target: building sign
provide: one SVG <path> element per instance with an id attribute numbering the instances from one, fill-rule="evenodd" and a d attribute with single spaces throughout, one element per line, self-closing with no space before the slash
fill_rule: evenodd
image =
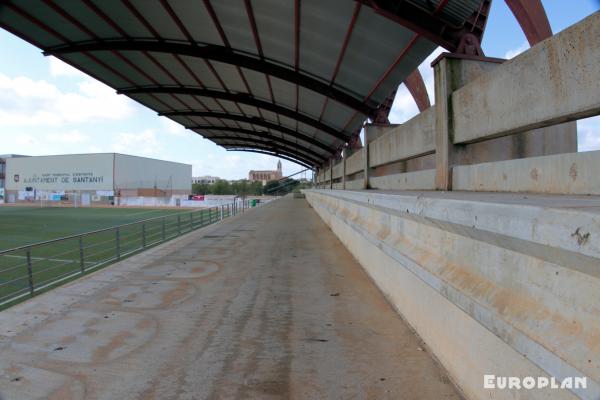
<path id="1" fill-rule="evenodd" d="M 71 184 L 75 185 L 82 184 L 95 183 L 100 184 L 104 182 L 104 175 L 97 176 L 92 172 L 75 172 L 73 173 L 42 173 L 39 177 L 36 173 L 31 176 L 23 178 L 23 183 L 32 186 L 42 183 L 51 184 Z M 15 175 L 15 182 L 19 182 L 19 175 Z"/>
<path id="2" fill-rule="evenodd" d="M 113 154 L 88 154 L 86 155 L 74 155 L 52 156 L 28 157 L 7 159 L 7 172 L 6 189 L 20 191 L 34 190 L 51 192 L 62 191 L 93 190 L 113 190 Z"/>

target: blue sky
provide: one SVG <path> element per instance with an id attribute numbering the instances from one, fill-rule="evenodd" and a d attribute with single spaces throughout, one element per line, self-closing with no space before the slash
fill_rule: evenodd
<path id="1" fill-rule="evenodd" d="M 98 152 L 116 152 L 165 159 L 193 164 L 193 175 L 216 175 L 227 179 L 244 178 L 249 169 L 270 169 L 275 167 L 277 160 L 273 157 L 251 153 L 229 152 L 149 110 L 124 96 L 119 96 L 111 89 L 51 57 L 43 57 L 38 49 L 0 29 L 0 138 L 0 154 L 11 153 L 35 155 Z M 503 0 L 494 0 L 482 47 L 487 56 L 509 58 L 529 48 L 525 36 Z M 543 0 L 554 34 L 598 10 L 600 6 L 600 0 Z M 579 151 L 600 150 L 600 117 L 579 121 Z M 390 118 L 392 122 L 401 123 L 415 115 L 418 109 L 407 91 L 402 85 L 398 92 Z M 419 67 L 433 100 L 433 74 L 429 63 L 442 51 L 439 49 Z M 282 159 L 284 174 L 290 174 L 302 168 Z"/>

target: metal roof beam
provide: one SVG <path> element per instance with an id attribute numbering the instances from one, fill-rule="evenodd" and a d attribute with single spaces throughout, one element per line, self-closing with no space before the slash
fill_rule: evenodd
<path id="1" fill-rule="evenodd" d="M 275 130 L 282 133 L 314 145 L 330 153 L 335 152 L 337 146 L 326 144 L 309 136 L 278 124 L 266 121 L 257 117 L 248 117 L 241 115 L 213 112 L 190 111 L 183 114 L 178 114 L 178 112 L 165 112 L 158 115 L 173 117 L 171 116 L 200 117 L 204 117 L 222 119 L 248 123 L 266 128 Z M 207 128 L 207 126 L 200 127 L 196 126 L 185 126 L 189 129 L 220 129 L 220 127 L 215 127 Z"/>
<path id="2" fill-rule="evenodd" d="M 290 148 L 285 145 L 281 146 L 275 143 L 266 141 L 257 141 L 256 139 L 240 137 L 222 136 L 213 136 L 206 138 L 212 140 L 216 143 L 220 143 L 220 141 L 236 141 L 248 143 L 252 145 L 259 145 L 270 146 L 287 152 L 290 154 L 294 154 L 298 157 L 305 159 L 317 164 L 321 163 L 326 159 L 321 156 L 315 157 L 307 155 L 303 153 L 299 152 L 299 149 Z"/>
<path id="3" fill-rule="evenodd" d="M 134 51 L 168 53 L 200 58 L 217 61 L 264 73 L 306 88 L 332 99 L 367 116 L 373 115 L 376 110 L 376 103 L 367 104 L 357 96 L 349 94 L 307 74 L 295 71 L 293 68 L 237 52 L 224 46 L 196 44 L 151 40 L 113 39 L 109 40 L 96 40 L 70 43 L 65 45 L 56 46 L 44 49 L 44 55 L 62 55 L 73 53 L 116 50 L 121 51 Z"/>
<path id="4" fill-rule="evenodd" d="M 230 147 L 222 146 L 228 151 L 238 151 L 255 153 L 268 155 L 276 157 L 290 161 L 314 171 L 314 166 L 302 161 L 297 160 L 291 157 L 285 156 L 272 151 L 256 149 L 252 148 L 236 147 Z"/>
<path id="5" fill-rule="evenodd" d="M 224 147 L 230 146 L 234 146 L 240 148 L 248 148 L 261 149 L 270 151 L 285 155 L 291 158 L 301 161 L 306 164 L 313 165 L 317 162 L 309 158 L 287 150 L 274 145 L 263 144 L 255 143 L 242 144 L 219 142 L 215 142 Z"/>
<path id="6" fill-rule="evenodd" d="M 185 87 L 168 87 L 152 86 L 150 87 L 140 87 L 119 89 L 117 93 L 126 95 L 135 94 L 155 94 L 159 93 L 187 95 L 222 99 L 248 105 L 273 112 L 285 116 L 316 128 L 340 140 L 346 141 L 350 134 L 344 134 L 338 130 L 318 120 L 304 114 L 299 113 L 289 108 L 272 103 L 268 101 L 261 100 L 247 93 L 235 93 L 201 88 Z"/>
<path id="7" fill-rule="evenodd" d="M 201 134 L 201 131 L 210 130 L 216 130 L 222 132 L 228 132 L 242 134 L 256 138 L 262 139 L 261 142 L 270 140 L 299 149 L 317 158 L 327 159 L 327 155 L 320 154 L 306 146 L 280 137 L 274 136 L 269 132 L 265 131 L 256 131 L 239 128 L 220 127 L 204 126 L 193 128 L 194 130 Z M 217 137 L 221 138 L 230 137 L 235 137 L 233 136 L 207 136 L 201 135 L 205 138 L 210 139 Z"/>
<path id="8" fill-rule="evenodd" d="M 482 0 L 480 8 L 474 12 L 472 16 L 459 27 L 443 20 L 438 9 L 427 10 L 407 1 L 389 0 L 356 0 L 365 5 L 373 8 L 376 13 L 389 19 L 401 25 L 426 38 L 452 52 L 454 52 L 458 49 L 462 36 L 467 33 L 475 35 L 481 43 L 491 2 L 490 0 Z"/>

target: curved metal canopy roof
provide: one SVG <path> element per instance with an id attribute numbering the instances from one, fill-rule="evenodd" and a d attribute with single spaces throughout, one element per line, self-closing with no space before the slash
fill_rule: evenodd
<path id="1" fill-rule="evenodd" d="M 490 0 L 203 0 L 0 0 L 0 26 L 41 48 L 46 55 L 53 55 L 100 80 L 124 94 L 226 148 L 274 154 L 310 167 L 321 164 L 333 155 L 358 132 L 366 118 L 373 118 L 388 95 L 439 45 L 455 51 L 463 33 L 474 33 L 481 38 L 485 24 L 482 8 Z"/>

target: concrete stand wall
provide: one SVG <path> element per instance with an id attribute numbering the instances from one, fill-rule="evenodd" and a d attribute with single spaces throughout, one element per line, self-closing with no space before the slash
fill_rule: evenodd
<path id="1" fill-rule="evenodd" d="M 318 168 L 317 187 L 347 189 L 347 185 L 332 185 L 331 180 L 337 183 L 349 180 L 347 176 L 362 171 L 363 189 L 412 189 L 522 191 L 563 194 L 597 194 L 598 178 L 590 168 L 599 162 L 589 156 L 579 157 L 577 153 L 577 129 L 575 120 L 600 113 L 600 31 L 600 12 L 596 12 L 578 23 L 539 43 L 513 59 L 507 61 L 482 57 L 468 57 L 458 54 L 444 54 L 434 62 L 435 104 L 403 124 L 369 124 L 365 126 L 363 147 L 350 156 L 331 160 Z M 529 168 L 531 178 L 519 176 L 521 168 Z M 559 182 L 549 179 L 554 175 L 559 176 Z M 558 154 L 570 156 L 553 157 Z M 560 166 L 554 165 L 560 159 Z"/>
<path id="2" fill-rule="evenodd" d="M 305 198 L 362 265 L 399 313 L 416 331 L 469 399 L 599 399 L 600 393 L 600 200 L 592 197 L 577 197 L 453 192 L 405 193 L 395 194 L 361 191 L 307 190 Z M 484 374 L 526 377 L 587 377 L 587 389 L 490 390 L 483 387 Z"/>

